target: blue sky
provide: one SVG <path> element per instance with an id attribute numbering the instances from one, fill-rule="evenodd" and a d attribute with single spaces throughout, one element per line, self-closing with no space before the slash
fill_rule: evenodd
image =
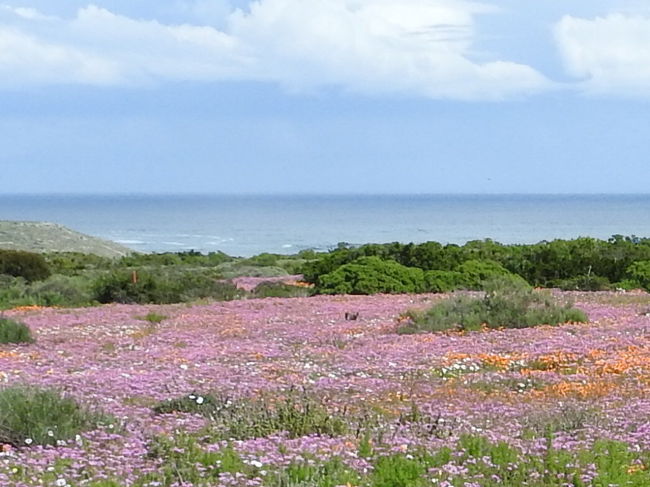
<path id="1" fill-rule="evenodd" d="M 0 0 L 0 184 L 4 193 L 49 192 L 256 193 L 648 193 L 650 129 L 650 2 L 635 0 L 462 1 L 458 0 L 168 0 L 96 0 Z"/>

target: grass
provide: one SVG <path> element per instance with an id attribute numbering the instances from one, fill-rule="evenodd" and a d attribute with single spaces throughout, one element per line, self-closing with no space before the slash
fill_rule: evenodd
<path id="1" fill-rule="evenodd" d="M 315 396 L 304 390 L 292 389 L 279 397 L 265 395 L 255 398 L 234 398 L 194 393 L 184 396 L 163 401 L 152 408 L 155 414 L 184 413 L 199 414 L 211 420 L 210 434 L 215 439 L 223 440 L 236 439 L 241 440 L 245 439 L 266 437 L 272 434 L 286 432 L 290 438 L 296 438 L 311 434 L 333 436 L 344 434 L 350 429 L 345 414 L 338 415 L 330 413 L 322 402 Z"/>
<path id="2" fill-rule="evenodd" d="M 81 432 L 94 429 L 102 425 L 116 424 L 116 420 L 112 417 L 101 413 L 95 412 L 81 406 L 73 399 L 55 390 L 20 385 L 0 389 L 0 442 L 16 446 L 46 445 L 59 446 L 75 438 Z"/>
<path id="3" fill-rule="evenodd" d="M 0 344 L 9 344 L 30 343 L 34 342 L 30 329 L 23 323 L 6 318 L 0 318 Z"/>

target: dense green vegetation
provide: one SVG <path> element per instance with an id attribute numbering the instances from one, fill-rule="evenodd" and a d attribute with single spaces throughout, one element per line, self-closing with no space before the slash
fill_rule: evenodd
<path id="1" fill-rule="evenodd" d="M 424 290 L 439 292 L 462 288 L 469 289 L 480 289 L 482 280 L 497 275 L 516 274 L 535 287 L 557 287 L 567 290 L 606 290 L 620 287 L 626 289 L 641 288 L 650 289 L 650 239 L 616 235 L 606 241 L 590 238 L 580 238 L 573 240 L 557 240 L 529 245 L 504 245 L 491 240 L 471 241 L 462 246 L 452 244 L 444 245 L 434 242 L 419 244 L 371 244 L 355 247 L 342 245 L 327 254 L 321 254 L 304 265 L 302 270 L 306 281 L 313 283 L 319 292 L 331 292 L 333 279 L 338 289 L 352 288 L 352 292 L 365 293 L 363 289 L 354 289 L 359 272 L 350 272 L 349 264 L 358 263 L 361 258 L 373 257 L 385 262 L 393 262 L 405 267 L 424 271 L 425 281 Z M 384 292 L 394 292 L 390 288 L 410 287 L 412 278 L 408 277 L 399 285 L 392 283 Z M 372 266 L 372 278 L 377 281 L 378 264 Z M 396 275 L 386 267 L 386 278 Z M 341 279 L 345 275 L 348 279 L 344 285 Z M 402 269 L 402 275 L 406 276 L 408 272 Z"/>
<path id="2" fill-rule="evenodd" d="M 46 279 L 50 274 L 50 270 L 45 260 L 42 255 L 29 252 L 13 250 L 4 250 L 0 249 L 0 274 L 3 274 L 16 277 L 21 277 L 28 281 L 34 281 Z"/>
<path id="3" fill-rule="evenodd" d="M 491 328 L 525 328 L 540 325 L 556 325 L 568 322 L 588 322 L 585 312 L 571 307 L 570 303 L 559 306 L 548 291 L 535 291 L 520 277 L 503 276 L 482 281 L 485 292 L 483 297 L 456 296 L 435 305 L 425 312 L 409 311 L 405 325 L 400 328 L 399 333 L 412 333 L 450 330 L 475 331 L 484 326 Z"/>
<path id="4" fill-rule="evenodd" d="M 175 253 L 134 254 L 116 259 L 78 253 L 33 254 L 26 252 L 4 251 L 4 255 L 11 257 L 12 266 L 6 265 L 7 271 L 0 272 L 0 309 L 29 305 L 52 306 L 86 306 L 102 303 L 120 303 L 161 304 L 194 301 L 201 299 L 228 300 L 246 297 L 280 297 L 303 296 L 311 294 L 311 290 L 289 286 L 278 283 L 270 283 L 250 294 L 239 289 L 228 280 L 241 276 L 275 277 L 293 274 L 307 261 L 301 256 L 289 256 L 266 254 L 248 259 L 230 257 L 220 252 L 202 254 L 194 251 Z M 34 262 L 38 263 L 39 275 L 31 269 L 37 268 Z"/>
<path id="5" fill-rule="evenodd" d="M 407 267 L 390 260 L 383 260 L 378 257 L 362 257 L 339 267 L 330 273 L 322 276 L 319 280 L 319 292 L 326 294 L 365 294 L 388 293 L 415 293 L 424 291 L 424 274 L 422 269 Z"/>
<path id="6" fill-rule="evenodd" d="M 343 293 L 360 294 L 389 293 L 446 292 L 460 289 L 481 290 L 485 280 L 500 276 L 518 276 L 535 287 L 555 287 L 567 290 L 650 289 L 650 239 L 616 235 L 607 241 L 590 238 L 544 242 L 531 245 L 505 245 L 489 240 L 469 242 L 462 246 L 432 242 L 420 244 L 371 244 L 355 247 L 342 244 L 328 253 L 304 251 L 292 256 L 266 253 L 248 258 L 235 258 L 220 252 L 205 254 L 195 252 L 134 254 L 116 259 L 78 253 L 35 254 L 17 251 L 0 251 L 0 309 L 25 305 L 62 306 L 84 306 L 109 302 L 132 303 L 171 303 L 205 299 L 226 300 L 244 297 L 285 297 Z M 314 291 L 275 283 L 265 284 L 253 293 L 244 293 L 227 281 L 240 276 L 275 277 L 302 273 L 306 281 L 315 285 Z"/>

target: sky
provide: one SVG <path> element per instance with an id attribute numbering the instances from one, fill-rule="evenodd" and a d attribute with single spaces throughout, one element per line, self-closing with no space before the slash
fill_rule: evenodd
<path id="1" fill-rule="evenodd" d="M 650 2 L 644 0 L 327 0 L 129 0 L 0 0 L 0 194 L 40 193 L 648 193 L 650 173 Z"/>

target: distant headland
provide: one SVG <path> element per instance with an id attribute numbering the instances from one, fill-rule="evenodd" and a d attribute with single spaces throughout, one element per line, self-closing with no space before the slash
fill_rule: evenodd
<path id="1" fill-rule="evenodd" d="M 121 257 L 133 253 L 133 250 L 119 244 L 77 232 L 59 224 L 44 222 L 6 221 L 0 221 L 0 249 L 10 249 L 37 252 L 78 252 L 112 258 Z"/>

